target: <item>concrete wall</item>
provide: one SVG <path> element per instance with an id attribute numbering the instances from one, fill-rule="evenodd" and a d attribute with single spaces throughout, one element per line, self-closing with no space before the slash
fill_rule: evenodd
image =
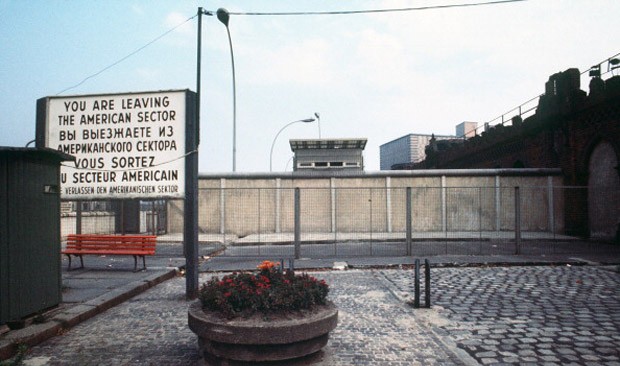
<path id="1" fill-rule="evenodd" d="M 107 212 L 86 213 L 82 213 L 82 234 L 115 234 L 115 213 Z M 67 235 L 76 233 L 76 217 L 75 213 L 67 213 L 61 215 L 61 237 L 65 239 Z"/>
<path id="2" fill-rule="evenodd" d="M 473 170 L 392 171 L 332 176 L 301 176 L 293 173 L 202 175 L 199 182 L 199 230 L 206 233 L 233 234 L 242 237 L 250 234 L 265 233 L 294 232 L 294 188 L 300 188 L 301 202 L 301 232 L 386 232 L 404 232 L 406 228 L 406 187 L 412 188 L 412 229 L 417 232 L 490 231 L 514 230 L 515 221 L 515 187 L 519 185 L 521 194 L 522 230 L 563 233 L 563 195 L 557 192 L 562 180 L 559 170 L 543 169 L 487 169 Z M 182 201 L 171 201 L 168 210 L 169 232 L 182 232 Z"/>

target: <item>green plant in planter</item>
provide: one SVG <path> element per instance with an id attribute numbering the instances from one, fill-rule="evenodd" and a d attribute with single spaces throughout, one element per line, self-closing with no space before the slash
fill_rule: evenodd
<path id="1" fill-rule="evenodd" d="M 306 274 L 297 275 L 292 271 L 281 272 L 274 262 L 265 261 L 258 267 L 259 273 L 238 272 L 222 277 L 214 277 L 203 285 L 200 290 L 199 297 L 204 309 L 219 312 L 226 318 L 231 319 L 239 316 L 248 317 L 259 312 L 265 315 L 309 309 L 316 305 L 325 305 L 329 288 L 324 280 L 319 280 Z"/>

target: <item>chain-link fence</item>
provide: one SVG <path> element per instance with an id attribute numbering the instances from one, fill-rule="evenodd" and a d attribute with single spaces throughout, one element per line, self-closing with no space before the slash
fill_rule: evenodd
<path id="1" fill-rule="evenodd" d="M 598 206 L 618 205 L 618 197 L 611 191 L 588 192 L 586 187 L 565 187 L 539 186 L 514 188 L 516 187 L 442 187 L 272 188 L 201 188 L 199 194 L 199 242 L 215 245 L 223 256 L 316 258 L 362 256 L 495 255 L 504 254 L 563 254 L 573 251 L 596 251 L 603 247 L 593 242 L 587 245 L 577 239 L 589 238 L 592 228 L 602 223 L 615 230 L 618 217 L 599 212 Z M 119 234 L 132 233 L 147 233 L 159 235 L 161 242 L 181 242 L 183 237 L 183 200 L 161 200 L 147 201 L 131 200 L 127 201 L 83 201 L 62 203 L 62 234 L 77 233 Z"/>
<path id="2" fill-rule="evenodd" d="M 359 256 L 390 256 L 447 254 L 464 255 L 522 254 L 535 253 L 560 253 L 574 249 L 574 239 L 588 237 L 588 226 L 596 217 L 589 217 L 586 209 L 588 192 L 585 187 L 504 187 L 326 188 L 250 188 L 200 189 L 199 227 L 204 240 L 223 244 L 227 248 L 223 255 L 238 256 L 284 256 L 308 258 Z M 595 193 L 602 199 L 612 193 L 603 191 Z M 597 250 L 595 246 L 586 250 Z"/>
<path id="3" fill-rule="evenodd" d="M 150 200 L 146 201 L 134 200 L 112 201 L 62 201 L 61 206 L 61 235 L 63 239 L 69 234 L 119 234 L 148 233 L 154 235 L 162 235 L 168 233 L 167 214 L 167 202 L 163 200 Z"/>

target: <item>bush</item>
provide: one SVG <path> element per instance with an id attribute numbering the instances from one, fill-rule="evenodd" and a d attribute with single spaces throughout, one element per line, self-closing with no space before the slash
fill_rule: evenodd
<path id="1" fill-rule="evenodd" d="M 265 261 L 258 267 L 259 273 L 240 272 L 225 276 L 221 279 L 214 277 L 201 287 L 199 297 L 204 309 L 220 312 L 224 316 L 229 319 L 239 316 L 247 317 L 259 312 L 266 314 L 309 309 L 316 305 L 325 304 L 329 289 L 324 280 L 319 280 L 306 274 L 296 275 L 291 271 L 282 272 L 274 262 Z"/>

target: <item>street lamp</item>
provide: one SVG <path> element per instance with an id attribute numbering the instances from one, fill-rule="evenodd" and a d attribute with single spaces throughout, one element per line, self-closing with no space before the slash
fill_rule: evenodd
<path id="1" fill-rule="evenodd" d="M 231 58 L 232 70 L 232 76 L 233 98 L 233 133 L 232 162 L 232 171 L 235 172 L 236 170 L 236 89 L 235 70 L 235 66 L 233 50 L 232 42 L 230 33 L 229 26 L 228 27 L 230 17 L 229 12 L 223 8 L 219 8 L 216 13 L 218 19 L 221 23 L 225 25 L 227 32 L 229 42 Z"/>
<path id="2" fill-rule="evenodd" d="M 318 126 L 319 135 L 319 139 L 321 139 L 321 135 L 320 120 L 320 116 L 318 112 L 315 112 L 314 114 L 317 120 Z"/>
<path id="3" fill-rule="evenodd" d="M 297 123 L 310 123 L 315 121 L 315 119 L 314 118 L 310 118 L 308 119 L 304 119 L 291 122 L 287 124 L 279 130 L 274 139 L 272 143 L 270 154 L 270 172 L 272 172 L 272 161 L 273 151 L 275 144 L 276 141 L 280 133 L 285 129 L 291 125 Z"/>

